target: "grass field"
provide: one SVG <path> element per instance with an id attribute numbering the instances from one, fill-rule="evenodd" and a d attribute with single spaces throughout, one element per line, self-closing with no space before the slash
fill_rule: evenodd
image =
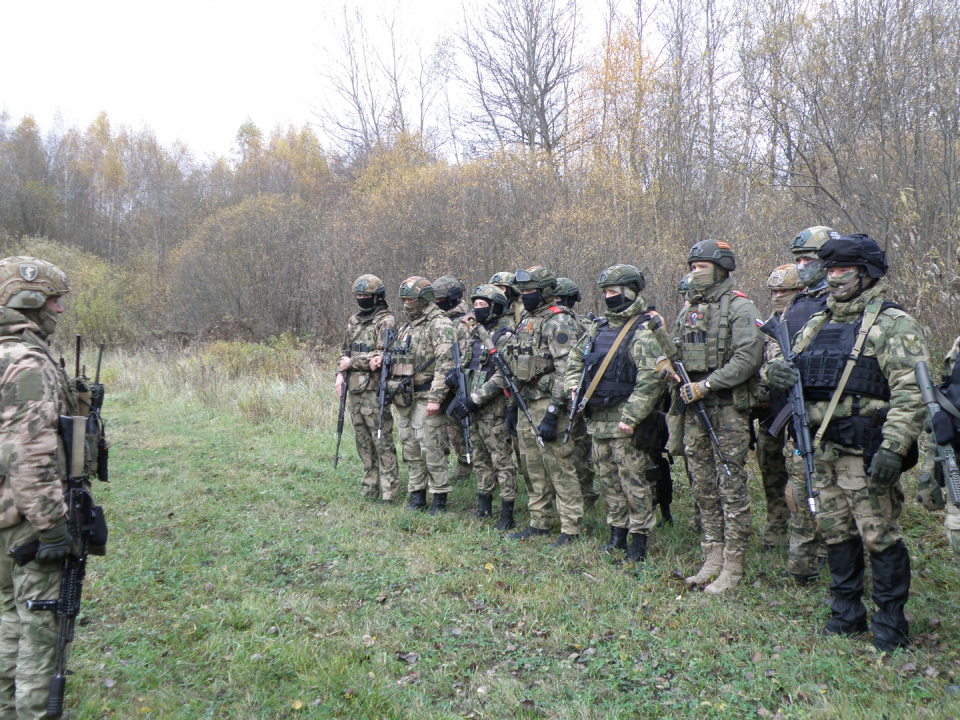
<path id="1" fill-rule="evenodd" d="M 160 365 L 144 356 L 115 356 L 106 378 L 113 482 L 95 489 L 112 525 L 109 556 L 92 560 L 68 686 L 68 703 L 77 718 L 444 718 L 749 718 L 960 718 L 960 697 L 951 691 L 960 668 L 957 569 L 942 538 L 942 517 L 928 514 L 910 499 L 903 515 L 915 574 L 908 612 L 916 640 L 913 650 L 882 657 L 866 640 L 819 639 L 816 632 L 826 618 L 826 575 L 810 589 L 799 589 L 780 577 L 785 555 L 752 553 L 742 586 L 732 596 L 718 599 L 685 590 L 681 577 L 698 569 L 699 541 L 687 528 L 691 500 L 678 477 L 675 527 L 654 532 L 648 566 L 640 573 L 622 570 L 597 548 L 606 533 L 599 507 L 588 515 L 591 538 L 568 549 L 550 550 L 548 538 L 520 544 L 502 539 L 486 524 L 470 519 L 476 489 L 457 484 L 448 515 L 438 518 L 364 501 L 359 495 L 360 467 L 347 432 L 340 469 L 332 470 L 334 402 L 327 373 L 263 375 L 201 378 L 180 361 Z M 762 523 L 762 493 L 754 482 L 755 525 Z"/>

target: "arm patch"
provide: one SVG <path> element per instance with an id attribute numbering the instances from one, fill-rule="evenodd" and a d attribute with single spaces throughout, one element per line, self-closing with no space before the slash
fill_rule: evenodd
<path id="1" fill-rule="evenodd" d="M 16 382 L 16 387 L 17 401 L 21 402 L 30 401 L 38 401 L 42 400 L 44 396 L 43 379 L 42 372 L 35 370 L 24 370 L 17 375 Z"/>

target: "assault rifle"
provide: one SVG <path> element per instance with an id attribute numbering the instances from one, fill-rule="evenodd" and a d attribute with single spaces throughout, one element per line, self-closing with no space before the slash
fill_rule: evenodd
<path id="1" fill-rule="evenodd" d="M 664 327 L 658 315 L 649 326 L 665 353 L 672 363 L 683 384 L 691 384 L 691 380 L 680 359 L 680 354 L 678 349 Z M 716 453 L 728 477 L 733 477 L 724 457 L 717 437 L 702 400 L 697 400 L 693 404 L 700 425 L 710 438 Z"/>
<path id="2" fill-rule="evenodd" d="M 796 443 L 796 453 L 803 459 L 808 507 L 812 514 L 817 515 L 817 498 L 820 493 L 813 488 L 814 463 L 813 459 L 815 451 L 811 435 L 809 418 L 805 407 L 802 384 L 799 379 L 787 393 L 789 402 L 787 406 L 772 422 L 769 432 L 775 436 L 779 435 L 788 417 L 792 417 Z M 776 340 L 785 361 L 790 362 L 794 360 L 790 333 L 786 322 L 772 316 L 764 323 L 756 320 L 759 330 Z"/>
<path id="3" fill-rule="evenodd" d="M 923 402 L 926 406 L 933 431 L 934 440 L 937 446 L 938 461 L 941 465 L 942 472 L 951 502 L 955 507 L 960 507 L 960 473 L 953 444 L 953 428 L 951 419 L 942 409 L 931 380 L 926 362 L 922 361 L 915 365 L 915 374 Z"/>
<path id="4" fill-rule="evenodd" d="M 378 390 L 379 416 L 378 423 L 377 438 L 381 440 L 382 434 L 384 407 L 388 401 L 387 384 L 392 363 L 391 347 L 395 337 L 395 331 L 391 328 L 385 329 L 383 345 L 384 349 Z"/>
<path id="5" fill-rule="evenodd" d="M 508 397 L 512 397 L 520 410 L 525 416 L 532 428 L 538 444 L 541 448 L 545 448 L 544 442 L 539 432 L 539 428 L 534 422 L 531 416 L 527 405 L 523 398 L 521 393 L 507 364 L 500 355 L 498 350 L 488 335 L 482 338 L 491 358 L 492 358 L 503 375 L 506 385 L 504 392 Z"/>
<path id="6" fill-rule="evenodd" d="M 336 470 L 339 460 L 339 450 L 341 443 L 345 417 L 346 402 L 348 391 L 348 385 L 349 373 L 344 370 L 339 401 L 337 428 L 337 439 L 333 465 Z M 346 348 L 345 353 L 345 357 L 351 357 L 351 350 Z"/>
<path id="7" fill-rule="evenodd" d="M 568 424 L 563 439 L 563 444 L 567 444 L 569 440 L 572 428 L 577 416 L 581 414 L 584 410 L 580 407 L 585 391 L 585 383 L 590 366 L 587 361 L 588 356 L 592 353 L 594 341 L 588 336 L 583 352 L 583 369 L 580 376 L 574 397 L 572 401 L 568 418 Z"/>
<path id="8" fill-rule="evenodd" d="M 455 395 L 456 401 L 463 403 L 467 397 L 467 387 L 465 378 L 462 367 L 462 360 L 460 352 L 459 343 L 455 340 L 452 345 L 451 349 L 457 380 L 457 387 L 455 391 Z M 470 423 L 469 414 L 466 414 L 461 421 L 464 433 L 464 440 L 466 455 L 466 463 L 470 465 L 472 455 L 470 445 Z M 451 402 L 447 410 L 447 415 L 453 415 L 454 402 Z"/>

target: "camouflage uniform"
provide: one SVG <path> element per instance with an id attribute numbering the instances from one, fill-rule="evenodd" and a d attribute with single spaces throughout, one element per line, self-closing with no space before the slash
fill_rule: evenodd
<path id="1" fill-rule="evenodd" d="M 349 391 L 348 400 L 358 453 L 363 464 L 362 495 L 371 498 L 381 497 L 385 501 L 396 501 L 399 484 L 399 470 L 393 434 L 393 416 L 389 406 L 384 408 L 381 438 L 377 438 L 380 416 L 378 394 L 379 372 L 371 371 L 370 360 L 376 356 L 382 357 L 385 331 L 396 331 L 397 325 L 393 315 L 385 305 L 379 305 L 368 313 L 359 312 L 349 319 L 342 348 L 351 353 L 347 381 Z"/>
<path id="2" fill-rule="evenodd" d="M 467 329 L 461 323 L 470 315 L 470 308 L 463 299 L 464 291 L 462 282 L 451 276 L 443 276 L 432 282 L 436 295 L 436 300 L 447 297 L 448 292 L 455 295 L 459 290 L 459 302 L 449 310 L 440 309 L 450 321 L 455 329 L 457 341 L 462 341 L 466 335 Z M 447 435 L 448 447 L 452 448 L 457 458 L 456 482 L 466 481 L 471 473 L 471 464 L 466 461 L 466 444 L 462 423 L 452 415 L 445 415 L 447 424 Z"/>
<path id="3" fill-rule="evenodd" d="M 62 561 L 32 561 L 21 567 L 14 563 L 8 551 L 65 528 L 67 510 L 65 502 L 66 480 L 65 449 L 57 428 L 59 415 L 80 415 L 78 395 L 50 354 L 44 333 L 31 314 L 37 312 L 4 307 L 0 312 L 0 455 L 3 459 L 3 474 L 0 478 L 0 596 L 3 602 L 0 623 L 0 718 L 45 719 L 50 680 L 54 673 L 58 621 L 54 612 L 26 610 L 28 600 L 51 600 L 59 598 Z M 65 277 L 61 294 L 67 290 Z M 32 258 L 13 258 L 28 261 Z"/>

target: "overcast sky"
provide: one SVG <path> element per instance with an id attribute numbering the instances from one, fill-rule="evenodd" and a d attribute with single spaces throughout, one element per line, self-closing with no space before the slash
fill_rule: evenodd
<path id="1" fill-rule="evenodd" d="M 182 139 L 201 157 L 211 153 L 228 155 L 239 127 L 249 116 L 263 131 L 288 122 L 299 126 L 313 120 L 312 110 L 323 102 L 320 77 L 325 47 L 335 47 L 333 23 L 343 15 L 343 0 L 270 0 L 266 2 L 189 0 L 0 0 L 0 112 L 6 111 L 15 124 L 24 114 L 32 114 L 46 133 L 58 112 L 67 126 L 87 126 L 102 109 L 114 125 L 150 126 L 164 145 Z M 453 32 L 462 17 L 462 0 L 355 0 L 369 18 L 400 8 L 402 21 L 429 46 L 440 34 Z M 601 17 L 605 0 L 581 0 L 588 19 Z"/>

